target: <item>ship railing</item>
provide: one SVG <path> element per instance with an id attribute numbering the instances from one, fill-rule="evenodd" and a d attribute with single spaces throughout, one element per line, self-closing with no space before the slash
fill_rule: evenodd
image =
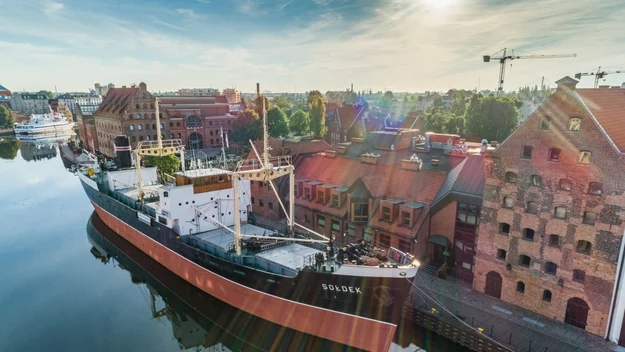
<path id="1" fill-rule="evenodd" d="M 245 159 L 247 160 L 242 160 L 237 163 L 237 170 L 241 172 L 242 171 L 247 171 L 263 169 L 261 163 L 258 159 Z M 272 169 L 272 168 L 288 166 L 292 165 L 292 160 L 291 156 L 280 156 L 276 157 L 268 157 L 268 163 L 267 168 Z"/>

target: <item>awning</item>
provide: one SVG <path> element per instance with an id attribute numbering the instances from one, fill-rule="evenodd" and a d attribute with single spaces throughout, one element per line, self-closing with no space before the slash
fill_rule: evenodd
<path id="1" fill-rule="evenodd" d="M 448 238 L 441 235 L 432 235 L 428 240 L 428 242 L 448 247 L 451 246 L 451 243 Z"/>

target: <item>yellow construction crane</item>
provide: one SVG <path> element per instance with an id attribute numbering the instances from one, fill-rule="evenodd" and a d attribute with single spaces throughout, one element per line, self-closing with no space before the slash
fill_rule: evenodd
<path id="1" fill-rule="evenodd" d="M 525 59 L 536 59 L 559 58 L 576 57 L 576 54 L 550 55 L 515 55 L 513 49 L 511 49 L 512 55 L 507 55 L 507 48 L 505 48 L 492 55 L 483 55 L 483 61 L 487 63 L 493 60 L 498 60 L 500 64 L 500 69 L 498 87 L 498 91 L 503 91 L 503 87 L 505 72 L 506 60 Z M 499 54 L 502 56 L 495 56 Z"/>
<path id="2" fill-rule="evenodd" d="M 582 76 L 595 76 L 595 79 L 594 88 L 598 88 L 599 82 L 599 80 L 603 78 L 607 75 L 610 74 L 625 73 L 625 70 L 602 71 L 601 72 L 601 67 L 600 65 L 596 72 L 583 73 L 579 73 L 575 74 L 575 78 L 580 80 Z"/>

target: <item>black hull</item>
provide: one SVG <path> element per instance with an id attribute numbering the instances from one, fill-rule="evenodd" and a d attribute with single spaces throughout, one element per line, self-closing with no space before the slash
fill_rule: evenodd
<path id="1" fill-rule="evenodd" d="M 335 311 L 397 324 L 401 319 L 404 303 L 410 289 L 410 284 L 405 278 L 379 278 L 339 275 L 311 270 L 303 270 L 294 278 L 287 277 L 258 270 L 222 259 L 190 246 L 179 240 L 171 229 L 155 221 L 151 225 L 141 222 L 137 217 L 137 211 L 110 196 L 91 187 L 81 180 L 82 185 L 91 201 L 96 205 L 139 232 L 181 256 L 215 274 L 255 290 L 292 301 Z"/>

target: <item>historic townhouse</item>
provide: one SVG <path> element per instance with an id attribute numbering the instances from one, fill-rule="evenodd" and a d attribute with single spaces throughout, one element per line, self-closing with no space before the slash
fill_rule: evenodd
<path id="1" fill-rule="evenodd" d="M 481 210 L 473 289 L 599 335 L 610 333 L 612 341 L 617 341 L 621 331 L 625 301 L 622 290 L 615 290 L 622 254 L 623 216 L 625 180 L 625 88 L 576 89 L 577 81 L 567 76 L 557 82 L 557 91 L 506 140 L 495 150 L 487 162 L 483 204 Z"/>

